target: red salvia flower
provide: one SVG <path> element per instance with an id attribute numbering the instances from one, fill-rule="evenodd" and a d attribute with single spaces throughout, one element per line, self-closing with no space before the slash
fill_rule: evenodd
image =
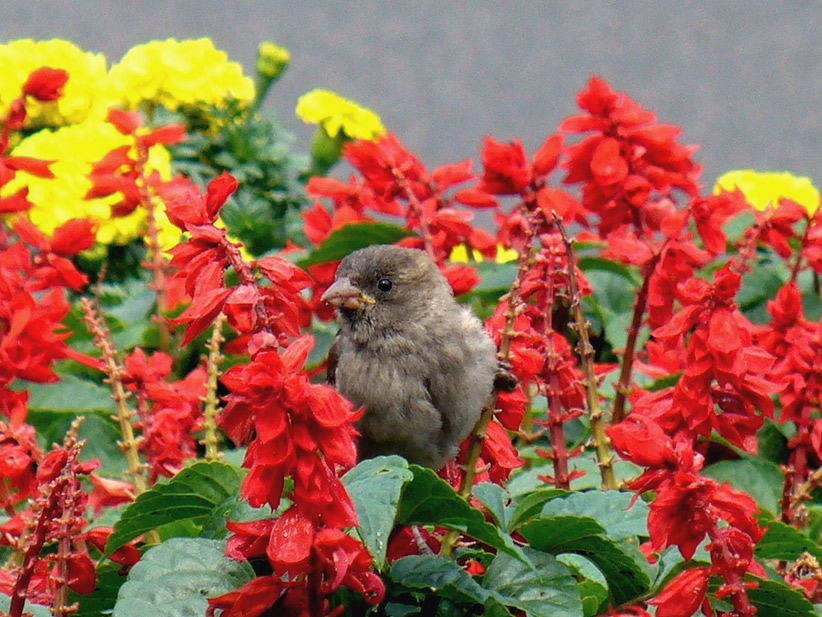
<path id="1" fill-rule="evenodd" d="M 62 95 L 62 89 L 68 80 L 70 75 L 64 70 L 47 67 L 42 67 L 32 72 L 29 76 L 23 87 L 23 91 L 24 95 L 32 97 L 42 102 L 51 102 L 59 99 Z"/>

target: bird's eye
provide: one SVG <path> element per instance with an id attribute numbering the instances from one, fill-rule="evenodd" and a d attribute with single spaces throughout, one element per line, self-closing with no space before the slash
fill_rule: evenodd
<path id="1" fill-rule="evenodd" d="M 388 278 L 380 279 L 377 285 L 378 289 L 382 292 L 387 292 L 391 290 L 393 286 L 393 282 Z"/>

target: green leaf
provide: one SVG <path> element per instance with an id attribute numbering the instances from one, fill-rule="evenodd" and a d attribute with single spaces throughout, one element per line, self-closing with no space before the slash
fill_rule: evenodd
<path id="1" fill-rule="evenodd" d="M 243 476 L 242 470 L 221 462 L 200 462 L 182 470 L 166 484 L 159 484 L 142 494 L 127 508 L 114 526 L 114 530 L 107 542 L 105 554 L 110 554 L 118 548 L 142 534 L 165 525 L 188 520 L 192 523 L 201 527 L 219 506 L 239 492 Z"/>
<path id="2" fill-rule="evenodd" d="M 564 515 L 541 517 L 530 521 L 519 528 L 519 532 L 527 539 L 532 546 L 555 554 L 564 552 L 561 547 L 578 540 L 597 535 L 604 535 L 606 529 L 594 519 L 587 516 Z"/>
<path id="3" fill-rule="evenodd" d="M 757 457 L 747 457 L 739 459 L 719 461 L 708 466 L 703 470 L 703 474 L 720 482 L 729 482 L 734 488 L 744 491 L 754 498 L 759 506 L 774 515 L 779 514 L 784 476 L 782 472 L 776 464 Z"/>
<path id="4" fill-rule="evenodd" d="M 81 413 L 112 413 L 116 411 L 110 388 L 101 385 L 94 382 L 71 375 L 63 375 L 61 381 L 49 384 L 31 383 L 26 384 L 29 394 L 29 400 L 28 407 L 30 411 L 47 411 L 55 413 L 65 413 L 75 415 Z"/>
<path id="5" fill-rule="evenodd" d="M 26 601 L 24 605 L 24 613 L 31 613 L 35 617 L 51 617 L 52 614 L 48 607 L 36 604 L 33 604 Z M 11 600 L 10 596 L 0 594 L 0 612 L 5 615 L 7 615 L 10 609 Z"/>
<path id="6" fill-rule="evenodd" d="M 779 521 L 772 521 L 755 549 L 755 555 L 761 559 L 772 559 L 790 561 L 796 560 L 805 552 L 814 556 L 817 560 L 822 561 L 822 548 L 815 542 L 795 528 Z"/>
<path id="7" fill-rule="evenodd" d="M 605 603 L 608 598 L 608 592 L 607 587 L 593 581 L 587 579 L 583 579 L 578 583 L 578 587 L 581 598 L 584 617 L 592 617 L 600 613 L 600 608 Z"/>
<path id="8" fill-rule="evenodd" d="M 743 276 L 742 286 L 736 297 L 736 302 L 742 312 L 755 323 L 763 323 L 767 321 L 769 316 L 766 310 L 766 304 L 767 300 L 774 298 L 780 287 L 789 280 L 790 273 L 786 266 L 780 261 L 767 262 L 763 260 L 758 263 L 752 272 Z"/>
<path id="9" fill-rule="evenodd" d="M 757 433 L 758 443 L 758 455 L 763 459 L 776 464 L 783 464 L 788 462 L 789 450 L 787 446 L 788 439 L 780 429 L 780 426 L 772 420 L 766 418 L 764 424 Z"/>
<path id="10" fill-rule="evenodd" d="M 616 491 L 588 490 L 573 493 L 547 502 L 542 511 L 542 516 L 547 517 L 566 515 L 589 516 L 605 529 L 605 534 L 614 541 L 648 535 L 647 524 L 649 509 L 645 502 L 638 500 L 632 504 L 634 497 L 631 493 Z"/>
<path id="11" fill-rule="evenodd" d="M 494 597 L 489 597 L 484 604 L 484 609 L 481 617 L 512 617 L 512 614 L 507 607 Z"/>
<path id="12" fill-rule="evenodd" d="M 597 567 L 586 558 L 572 553 L 568 553 L 557 556 L 558 560 L 568 566 L 572 573 L 576 577 L 583 607 L 585 617 L 591 617 L 605 610 L 604 604 L 608 600 L 609 596 L 607 581 Z"/>
<path id="13" fill-rule="evenodd" d="M 331 233 L 324 241 L 305 258 L 298 261 L 297 265 L 303 268 L 311 265 L 339 260 L 343 258 L 355 250 L 378 244 L 392 244 L 406 237 L 413 235 L 412 232 L 398 225 L 380 222 L 362 222 L 347 224 Z"/>
<path id="14" fill-rule="evenodd" d="M 497 526 L 504 530 L 509 531 L 508 523 L 511 515 L 514 511 L 513 498 L 504 488 L 492 482 L 484 482 L 474 486 L 473 493 L 474 497 L 484 505 L 494 520 Z"/>
<path id="15" fill-rule="evenodd" d="M 410 555 L 396 560 L 391 566 L 389 573 L 390 578 L 395 582 L 410 588 L 423 589 L 427 591 L 433 591 L 439 595 L 458 602 L 470 602 L 478 604 L 483 604 L 488 595 L 487 591 L 478 583 L 462 568 L 450 559 L 435 555 Z"/>
<path id="16" fill-rule="evenodd" d="M 494 261 L 486 260 L 478 263 L 474 262 L 467 264 L 476 268 L 481 279 L 479 283 L 467 293 L 459 297 L 461 301 L 469 301 L 475 297 L 488 302 L 496 302 L 500 296 L 509 290 L 518 269 L 518 262 L 498 263 Z"/>
<path id="17" fill-rule="evenodd" d="M 421 613 L 421 607 L 392 602 L 388 602 L 385 606 L 384 610 L 386 617 L 407 617 L 413 615 L 417 615 Z"/>
<path id="18" fill-rule="evenodd" d="M 199 537 L 218 539 L 225 538 L 230 534 L 225 525 L 228 521 L 241 522 L 246 522 L 268 518 L 272 518 L 274 514 L 267 503 L 258 509 L 252 506 L 238 495 L 234 495 L 224 501 L 213 509 L 199 531 Z"/>
<path id="19" fill-rule="evenodd" d="M 78 439 L 86 441 L 80 456 L 80 460 L 87 461 L 97 458 L 100 462 L 99 474 L 104 476 L 118 478 L 127 467 L 126 458 L 117 442 L 121 437 L 120 432 L 113 420 L 105 415 L 88 413 L 79 428 Z M 39 436 L 44 444 L 61 443 L 75 418 L 75 414 L 41 411 L 30 411 L 26 420 L 35 427 Z"/>
<path id="20" fill-rule="evenodd" d="M 424 525 L 429 524 L 441 526 L 459 531 L 491 546 L 517 557 L 521 557 L 521 551 L 514 543 L 511 537 L 495 526 L 487 522 L 481 511 L 469 505 L 467 501 L 456 493 L 446 481 L 438 477 L 431 469 L 412 464 L 408 467 L 413 473 L 413 480 L 407 484 L 403 493 L 397 518 L 398 522 L 408 525 L 417 524 Z"/>
<path id="21" fill-rule="evenodd" d="M 615 603 L 622 604 L 645 593 L 650 588 L 650 578 L 640 563 L 642 556 L 637 550 L 631 551 L 628 545 L 623 545 L 601 535 L 606 530 L 594 518 L 587 517 L 564 515 L 553 517 L 536 519 L 520 527 L 519 531 L 528 541 L 531 547 L 555 554 L 574 553 L 585 557 L 595 565 L 605 577 Z"/>
<path id="22" fill-rule="evenodd" d="M 621 272 L 603 269 L 592 269 L 587 271 L 586 275 L 594 292 L 591 296 L 586 297 L 584 302 L 586 306 L 590 306 L 598 318 L 608 341 L 614 349 L 624 348 L 627 340 L 627 328 L 630 324 L 633 316 L 633 306 L 636 299 L 636 284 L 626 284 L 626 276 Z M 639 342 L 642 344 L 646 334 L 644 330 Z"/>
<path id="23" fill-rule="evenodd" d="M 599 257 L 587 256 L 580 256 L 577 260 L 579 268 L 588 275 L 591 271 L 603 271 L 615 274 L 625 279 L 633 285 L 639 287 L 642 282 L 636 272 L 629 267 L 612 260 Z"/>
<path id="24" fill-rule="evenodd" d="M 579 617 L 583 615 L 582 604 L 577 582 L 567 567 L 550 554 L 529 549 L 524 549 L 525 555 L 530 563 L 525 563 L 504 553 L 499 553 L 487 570 L 483 580 L 483 586 L 499 595 L 498 600 L 504 604 L 526 611 L 527 615 L 535 617 Z"/>
<path id="25" fill-rule="evenodd" d="M 382 570 L 385 565 L 385 558 L 389 536 L 393 528 L 403 487 L 412 479 L 414 474 L 408 469 L 408 463 L 400 456 L 382 456 L 363 461 L 344 475 L 342 480 L 357 509 L 359 535 L 372 555 L 378 569 Z"/>
<path id="26" fill-rule="evenodd" d="M 757 617 L 810 617 L 816 615 L 813 604 L 798 590 L 791 588 L 785 581 L 767 580 L 759 580 L 759 587 L 748 591 L 749 600 L 757 607 Z"/>
<path id="27" fill-rule="evenodd" d="M 525 562 L 504 553 L 499 553 L 487 570 L 481 586 L 465 570 L 449 559 L 433 555 L 414 555 L 400 558 L 391 566 L 390 576 L 395 582 L 410 588 L 432 591 L 441 597 L 460 603 L 469 603 L 483 605 L 489 615 L 505 615 L 499 608 L 509 606 L 524 610 L 531 616 L 582 617 L 582 607 L 576 581 L 566 566 L 547 553 L 525 549 Z"/>
<path id="28" fill-rule="evenodd" d="M 552 488 L 546 488 L 529 492 L 516 497 L 516 506 L 510 516 L 507 529 L 510 532 L 516 530 L 520 525 L 533 518 L 538 517 L 545 504 L 551 500 L 563 496 L 568 495 L 568 491 L 562 489 Z"/>
<path id="29" fill-rule="evenodd" d="M 225 558 L 225 541 L 200 538 L 174 538 L 147 551 L 139 562 L 132 567 L 127 580 L 120 589 L 112 617 L 184 617 L 204 614 L 208 607 L 207 597 L 215 597 L 241 587 L 255 576 L 253 570 L 247 562 L 239 562 Z"/>

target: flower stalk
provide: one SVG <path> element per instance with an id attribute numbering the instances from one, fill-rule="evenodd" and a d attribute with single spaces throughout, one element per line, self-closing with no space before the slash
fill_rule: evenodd
<path id="1" fill-rule="evenodd" d="M 581 298 L 576 280 L 576 262 L 571 241 L 559 216 L 555 212 L 552 219 L 562 237 L 566 250 L 568 266 L 570 301 L 579 338 L 578 349 L 582 364 L 585 380 L 586 401 L 588 409 L 593 441 L 604 489 L 615 489 L 617 485 L 613 467 L 614 458 L 610 446 L 610 441 L 605 431 L 607 422 L 600 403 L 596 377 L 594 370 L 594 350 L 588 336 L 588 325 L 582 309 Z"/>
<path id="2" fill-rule="evenodd" d="M 616 391 L 611 419 L 611 424 L 617 424 L 624 419 L 626 399 L 632 376 L 635 353 L 640 331 L 647 306 L 650 282 L 659 259 L 659 254 L 647 266 L 645 276 L 634 306 L 634 310 L 629 330 L 620 373 L 616 386 Z"/>
<path id="3" fill-rule="evenodd" d="M 167 314 L 169 309 L 167 291 L 167 276 L 168 262 L 163 256 L 159 236 L 159 229 L 156 216 L 156 207 L 146 173 L 145 165 L 148 159 L 148 149 L 138 141 L 138 155 L 135 167 L 139 179 L 138 184 L 141 193 L 143 205 L 147 212 L 149 227 L 146 241 L 152 260 L 146 265 L 152 273 L 153 281 L 150 286 L 156 294 L 157 309 L 156 320 L 158 329 L 159 349 L 165 353 L 169 353 L 171 349 L 171 334 Z"/>
<path id="4" fill-rule="evenodd" d="M 128 468 L 124 473 L 132 477 L 136 497 L 148 489 L 145 472 L 146 466 L 141 462 L 138 448 L 142 438 L 135 435 L 132 419 L 135 413 L 129 407 L 128 403 L 131 393 L 126 391 L 122 381 L 125 370 L 118 358 L 109 330 L 102 317 L 100 317 L 91 300 L 83 297 L 81 304 L 84 315 L 83 319 L 94 336 L 95 346 L 102 351 L 104 365 L 103 370 L 107 376 L 105 381 L 113 390 L 112 398 L 116 403 L 117 413 L 113 418 L 118 421 L 123 439 L 117 442 L 126 456 Z"/>
<path id="5" fill-rule="evenodd" d="M 210 461 L 222 459 L 222 454 L 219 450 L 219 439 L 217 433 L 217 423 L 216 419 L 219 412 L 219 398 L 217 394 L 218 381 L 220 374 L 219 364 L 225 359 L 220 350 L 220 346 L 225 340 L 221 330 L 226 320 L 225 315 L 221 313 L 214 322 L 212 334 L 206 346 L 209 351 L 206 368 L 208 377 L 206 395 L 201 399 L 203 403 L 203 419 L 204 437 L 200 442 L 205 448 L 205 460 Z"/>

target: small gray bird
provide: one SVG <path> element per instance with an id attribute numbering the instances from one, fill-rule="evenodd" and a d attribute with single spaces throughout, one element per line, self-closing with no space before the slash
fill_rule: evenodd
<path id="1" fill-rule="evenodd" d="M 424 251 L 389 245 L 380 245 L 354 251 L 341 262 L 334 282 L 321 298 L 336 308 L 340 329 L 329 353 L 328 379 L 345 397 L 366 410 L 357 427 L 360 431 L 359 456 L 361 460 L 383 454 L 400 454 L 409 461 L 437 469 L 457 455 L 459 444 L 472 430 L 483 408 L 492 395 L 497 367 L 495 346 L 484 330 L 482 323 L 469 308 L 456 302 L 449 284 L 436 265 Z"/>

